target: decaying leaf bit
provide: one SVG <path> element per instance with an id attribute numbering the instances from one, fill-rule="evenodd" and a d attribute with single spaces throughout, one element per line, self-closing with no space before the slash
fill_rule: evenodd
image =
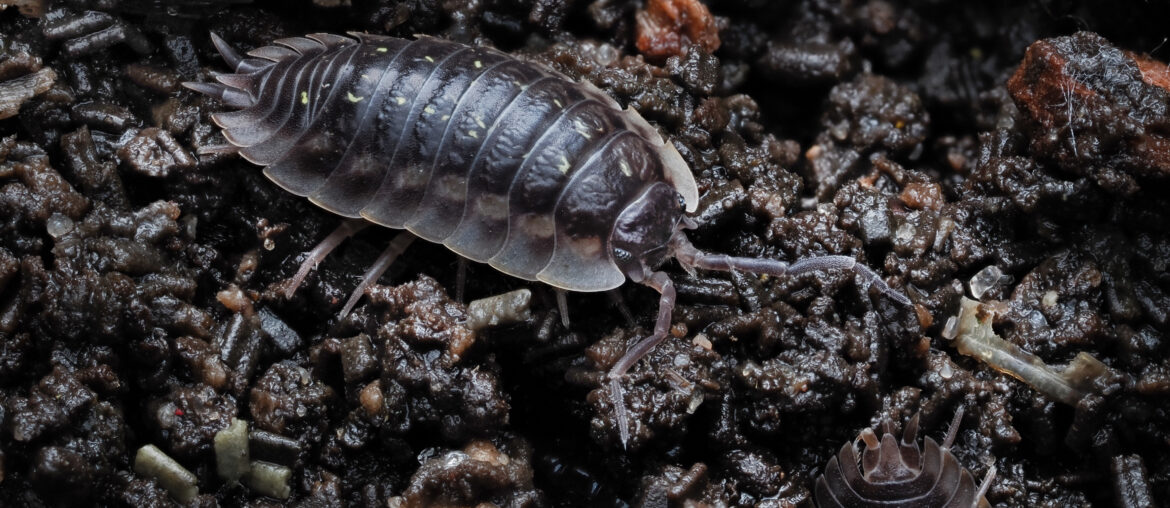
<path id="1" fill-rule="evenodd" d="M 0 83 L 0 119 L 10 118 L 18 113 L 21 105 L 26 101 L 48 90 L 53 84 L 58 76 L 51 68 L 41 68 L 35 72 L 5 81 Z"/>
<path id="2" fill-rule="evenodd" d="M 1096 382 L 1109 376 L 1111 369 L 1086 352 L 1080 352 L 1062 372 L 1058 372 L 1034 355 L 997 336 L 992 327 L 993 312 L 986 305 L 963 297 L 959 315 L 950 319 L 943 333 L 944 338 L 952 339 L 960 353 L 981 360 L 997 370 L 1023 381 L 1050 398 L 1075 406 L 1083 397 L 1095 391 Z"/>

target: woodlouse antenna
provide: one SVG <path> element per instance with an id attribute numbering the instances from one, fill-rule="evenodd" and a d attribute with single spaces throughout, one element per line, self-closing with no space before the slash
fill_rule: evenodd
<path id="1" fill-rule="evenodd" d="M 311 250 L 307 254 L 293 278 L 288 282 L 285 294 L 285 298 L 291 298 L 307 276 L 328 254 L 349 237 L 368 226 L 366 221 L 345 221 L 329 235 Z"/>
<path id="2" fill-rule="evenodd" d="M 862 278 L 867 287 L 872 286 L 891 299 L 907 306 L 912 305 L 911 301 L 903 294 L 889 287 L 879 275 L 867 266 L 848 256 L 829 255 L 806 258 L 790 263 L 774 259 L 737 257 L 720 254 L 705 253 L 696 248 L 681 234 L 676 234 L 670 244 L 675 257 L 683 265 L 707 270 L 728 271 L 736 270 L 774 276 L 787 276 L 794 277 L 809 273 L 837 270 L 850 270 Z"/>
<path id="3" fill-rule="evenodd" d="M 736 270 L 774 276 L 799 276 L 808 273 L 841 269 L 850 270 L 862 278 L 866 287 L 875 287 L 883 294 L 908 307 L 913 303 L 903 294 L 889 287 L 876 272 L 848 256 L 830 255 L 803 259 L 792 263 L 771 259 L 738 257 L 703 252 L 693 246 L 682 231 L 691 224 L 688 220 L 672 237 L 668 244 L 669 251 L 685 269 L 691 270 L 696 268 L 720 271 L 731 271 Z M 676 296 L 672 280 L 663 272 L 651 272 L 646 268 L 647 273 L 641 282 L 660 292 L 659 310 L 653 334 L 634 345 L 616 362 L 607 375 L 611 391 L 622 444 L 626 447 L 629 437 L 629 430 L 623 392 L 617 380 L 665 339 L 669 332 Z"/>
<path id="4" fill-rule="evenodd" d="M 964 414 L 964 408 L 960 405 L 956 411 L 949 426 L 947 434 L 942 445 L 942 449 L 950 449 L 957 435 L 958 429 Z"/>
<path id="5" fill-rule="evenodd" d="M 993 464 L 988 470 L 982 482 L 976 495 L 976 500 L 982 500 L 986 494 L 997 472 L 997 467 Z"/>

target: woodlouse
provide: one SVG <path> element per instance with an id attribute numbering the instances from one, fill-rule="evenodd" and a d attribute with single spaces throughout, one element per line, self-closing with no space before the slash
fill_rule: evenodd
<path id="1" fill-rule="evenodd" d="M 924 451 L 917 443 L 917 436 L 919 416 L 915 415 L 906 425 L 901 442 L 897 442 L 887 423 L 880 439 L 871 428 L 865 428 L 855 441 L 843 445 L 838 454 L 829 461 L 824 472 L 817 480 L 815 490 L 816 505 L 821 508 L 841 507 L 854 508 L 877 506 L 916 508 L 970 508 L 987 506 L 984 494 L 995 474 L 995 466 L 990 468 L 983 482 L 977 489 L 972 474 L 962 467 L 950 451 L 963 413 L 961 407 L 953 419 L 946 438 L 941 446 L 928 436 L 924 440 Z M 857 439 L 864 441 L 865 447 L 858 458 Z"/>
<path id="2" fill-rule="evenodd" d="M 689 269 L 736 270 L 779 276 L 834 269 L 850 269 L 891 298 L 908 305 L 910 301 L 850 256 L 823 256 L 792 262 L 705 254 L 692 246 L 682 231 L 695 225 L 685 214 L 698 206 L 698 187 L 685 161 L 634 109 L 622 109 L 615 100 L 589 83 L 576 82 L 549 68 L 492 50 L 426 37 L 410 40 L 356 33 L 349 37 L 321 34 L 279 40 L 241 56 L 213 34 L 212 41 L 236 73 L 215 76 L 219 83 L 184 84 L 241 110 L 213 115 L 230 145 L 202 148 L 201 152 L 234 152 L 260 166 L 276 184 L 337 214 L 404 230 L 521 279 L 542 281 L 565 291 L 603 291 L 618 287 L 628 278 L 660 292 L 660 306 L 653 334 L 631 348 L 607 373 L 623 444 L 630 434 L 618 379 L 668 334 L 676 294 L 669 276 L 653 269 L 672 256 Z M 357 227 L 348 222 L 310 253 L 289 288 L 294 288 L 314 265 Z M 413 237 L 403 232 L 367 274 L 345 311 Z"/>

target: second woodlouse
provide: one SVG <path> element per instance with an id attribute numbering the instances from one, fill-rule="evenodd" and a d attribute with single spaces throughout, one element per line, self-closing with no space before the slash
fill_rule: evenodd
<path id="1" fill-rule="evenodd" d="M 684 214 L 698 206 L 698 188 L 686 161 L 641 116 L 588 83 L 576 82 L 549 68 L 492 50 L 426 37 L 410 40 L 364 34 L 311 36 L 283 39 L 240 56 L 214 34 L 211 40 L 236 73 L 215 76 L 220 84 L 188 83 L 184 85 L 241 110 L 213 115 L 230 145 L 202 148 L 201 152 L 234 152 L 265 168 L 265 174 L 282 187 L 340 215 L 404 230 L 519 278 L 544 282 L 566 291 L 603 291 L 619 287 L 628 277 L 661 293 L 654 333 L 631 348 L 608 372 L 622 443 L 630 436 L 619 379 L 668 334 L 676 294 L 669 276 L 654 269 L 672 256 L 689 269 L 738 270 L 777 276 L 849 268 L 889 297 L 908 306 L 909 299 L 888 287 L 875 272 L 848 256 L 821 256 L 793 262 L 707 254 L 693 247 L 682 232 L 695 224 Z M 348 222 L 310 253 L 290 286 L 294 288 L 317 261 L 357 228 Z M 346 307 L 346 311 L 413 237 L 400 236 L 368 273 Z"/>
<path id="2" fill-rule="evenodd" d="M 916 508 L 971 508 L 988 506 L 984 496 L 995 474 L 995 466 L 991 467 L 981 485 L 977 486 L 972 476 L 950 451 L 963 413 L 961 407 L 955 414 L 946 437 L 941 445 L 928 436 L 924 440 L 924 449 L 920 448 L 917 441 L 919 415 L 913 416 L 906 426 L 900 444 L 887 426 L 880 437 L 870 428 L 866 428 L 853 442 L 844 444 L 838 454 L 830 459 L 823 474 L 817 480 L 815 490 L 816 505 L 821 508 L 859 508 L 877 506 Z M 856 443 L 858 438 L 865 443 L 865 449 L 859 452 Z"/>

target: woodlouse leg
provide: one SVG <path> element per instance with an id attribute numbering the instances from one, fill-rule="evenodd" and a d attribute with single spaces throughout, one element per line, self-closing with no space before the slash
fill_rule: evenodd
<path id="1" fill-rule="evenodd" d="M 458 261 L 456 283 L 456 301 L 462 303 L 464 300 L 465 292 L 466 276 L 468 267 L 468 263 L 467 259 L 460 256 Z"/>
<path id="2" fill-rule="evenodd" d="M 652 335 L 640 341 L 627 351 L 610 370 L 607 376 L 614 399 L 615 415 L 618 421 L 619 434 L 624 448 L 629 439 L 628 415 L 625 407 L 624 394 L 618 379 L 625 374 L 634 365 L 651 351 L 669 335 L 672 315 L 676 299 L 676 293 L 671 279 L 663 272 L 654 272 L 641 283 L 656 289 L 660 294 L 659 309 L 654 331 Z"/>
<path id="3" fill-rule="evenodd" d="M 612 303 L 618 310 L 625 320 L 628 326 L 632 328 L 636 326 L 636 322 L 629 308 L 626 304 L 620 290 L 616 289 L 611 290 L 606 292 Z"/>
<path id="4" fill-rule="evenodd" d="M 370 223 L 359 220 L 352 220 L 344 222 L 320 243 L 307 253 L 306 257 L 300 266 L 295 276 L 289 281 L 285 294 L 286 298 L 291 298 L 311 270 L 315 268 L 329 253 L 348 237 L 364 229 Z"/>
<path id="5" fill-rule="evenodd" d="M 215 145 L 207 145 L 199 147 L 197 150 L 197 155 L 211 155 L 224 153 L 227 154 L 234 154 L 239 151 L 239 147 L 229 144 L 219 144 Z"/>
<path id="6" fill-rule="evenodd" d="M 567 329 L 570 328 L 570 322 L 568 312 L 567 293 L 564 289 L 554 288 L 555 292 L 562 325 Z"/>
<path id="7" fill-rule="evenodd" d="M 408 231 L 402 231 L 393 239 L 388 247 L 379 257 L 374 264 L 363 276 L 362 280 L 352 293 L 338 317 L 343 317 L 348 314 L 364 294 L 366 289 L 378 280 L 384 272 L 388 269 L 398 256 L 402 254 L 417 237 Z"/>

